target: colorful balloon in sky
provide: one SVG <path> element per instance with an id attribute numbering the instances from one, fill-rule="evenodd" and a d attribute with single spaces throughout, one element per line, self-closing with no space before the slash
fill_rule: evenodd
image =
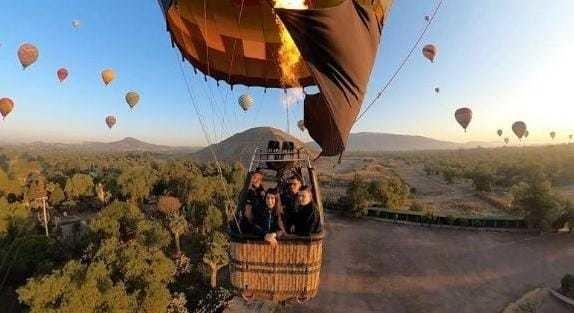
<path id="1" fill-rule="evenodd" d="M 500 138 L 501 135 L 502 137 L 503 131 L 502 129 L 498 129 L 497 134 Z"/>
<path id="2" fill-rule="evenodd" d="M 524 136 L 526 138 L 528 138 L 529 134 L 529 132 L 530 131 L 526 130 Z"/>
<path id="3" fill-rule="evenodd" d="M 12 111 L 14 107 L 14 103 L 11 99 L 7 98 L 4 98 L 0 99 L 0 113 L 2 116 L 4 120 L 11 111 Z"/>
<path id="4" fill-rule="evenodd" d="M 507 137 L 505 138 L 504 139 L 504 143 L 507 144 L 509 143 L 509 138 Z"/>
<path id="5" fill-rule="evenodd" d="M 245 111 L 249 110 L 253 105 L 254 104 L 254 100 L 252 96 L 248 94 L 245 94 L 240 96 L 238 102 L 240 107 Z"/>
<path id="6" fill-rule="evenodd" d="M 432 62 L 434 63 L 434 61 L 438 53 L 438 48 L 433 44 L 428 44 L 423 47 L 422 52 L 425 58 L 426 58 Z"/>
<path id="7" fill-rule="evenodd" d="M 60 68 L 57 72 L 57 76 L 60 82 L 62 82 L 68 77 L 69 73 L 67 69 L 65 68 Z"/>
<path id="8" fill-rule="evenodd" d="M 552 140 L 554 140 L 556 136 L 556 132 L 555 131 L 551 131 L 553 132 L 550 132 L 550 136 Z"/>
<path id="9" fill-rule="evenodd" d="M 513 123 L 512 128 L 513 131 L 516 136 L 520 139 L 525 135 L 527 128 L 526 124 L 525 123 L 521 121 L 516 121 L 518 122 Z"/>
<path id="10" fill-rule="evenodd" d="M 111 115 L 110 115 L 105 118 L 106 125 L 108 126 L 109 130 L 110 129 L 116 124 L 117 120 L 115 116 Z"/>
<path id="11" fill-rule="evenodd" d="M 72 26 L 77 29 L 78 28 L 82 25 L 81 24 L 80 20 L 73 20 L 72 22 Z"/>
<path id="12" fill-rule="evenodd" d="M 25 43 L 19 47 L 18 53 L 18 57 L 20 62 L 24 69 L 36 62 L 39 56 L 39 51 L 33 44 Z"/>
<path id="13" fill-rule="evenodd" d="M 140 97 L 138 93 L 133 91 L 131 91 L 127 93 L 125 97 L 126 101 L 130 108 L 131 109 L 132 109 L 136 106 L 140 99 Z"/>
<path id="14" fill-rule="evenodd" d="M 434 90 L 436 94 L 439 94 L 440 92 L 440 88 L 439 87 L 435 87 Z"/>
<path id="15" fill-rule="evenodd" d="M 471 121 L 472 117 L 472 113 L 471 109 L 465 107 L 461 108 L 460 108 L 455 111 L 455 118 L 458 123 L 462 126 L 466 133 L 466 130 Z"/>
<path id="16" fill-rule="evenodd" d="M 106 86 L 110 84 L 115 78 L 115 73 L 113 69 L 105 69 L 101 72 L 101 76 L 103 81 Z"/>

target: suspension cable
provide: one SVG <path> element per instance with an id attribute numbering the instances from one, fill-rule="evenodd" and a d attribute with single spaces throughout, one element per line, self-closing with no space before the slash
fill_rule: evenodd
<path id="1" fill-rule="evenodd" d="M 444 1 L 445 0 L 440 0 L 429 19 L 425 26 L 412 46 L 408 53 L 403 59 L 392 75 L 381 90 L 377 94 L 374 99 L 370 101 L 370 102 L 360 115 L 356 118 L 355 122 L 358 122 L 369 110 L 382 96 L 386 90 L 398 76 L 404 66 L 410 58 L 422 40 L 424 36 L 428 31 Z"/>

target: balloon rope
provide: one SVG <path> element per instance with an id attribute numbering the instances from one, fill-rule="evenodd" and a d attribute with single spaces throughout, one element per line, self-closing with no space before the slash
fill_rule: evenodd
<path id="1" fill-rule="evenodd" d="M 418 47 L 424 36 L 428 31 L 438 12 L 444 1 L 445 0 L 441 0 L 435 8 L 429 20 L 406 56 L 399 65 L 393 74 L 383 87 L 377 94 L 375 98 L 369 103 L 365 109 L 358 117 L 355 122 L 359 121 L 369 110 L 382 96 L 386 90 L 397 77 L 400 72 L 406 63 L 410 58 L 417 47 Z"/>
<path id="2" fill-rule="evenodd" d="M 208 132 L 202 115 L 199 109 L 188 79 L 181 62 L 179 62 L 179 57 L 175 51 L 176 61 L 179 66 L 187 91 L 191 103 L 197 116 L 205 139 L 208 145 L 207 148 L 210 152 L 215 163 L 218 171 L 219 177 L 221 181 L 224 193 L 225 196 L 228 202 L 231 202 L 231 198 L 227 189 L 227 183 L 223 176 L 221 165 L 218 159 L 210 137 Z M 234 219 L 240 233 L 241 233 L 241 229 L 236 217 L 234 213 L 233 215 Z M 226 206 L 226 212 L 228 215 L 228 209 Z"/>

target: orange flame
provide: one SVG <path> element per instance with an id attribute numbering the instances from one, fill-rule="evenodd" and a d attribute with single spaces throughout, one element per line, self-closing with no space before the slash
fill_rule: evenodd
<path id="1" fill-rule="evenodd" d="M 292 38 L 284 26 L 277 17 L 275 22 L 279 25 L 281 45 L 279 52 L 279 63 L 282 73 L 282 81 L 285 85 L 294 86 L 298 86 L 299 84 L 297 77 L 297 66 L 300 61 L 301 56 Z M 302 10 L 308 8 L 304 0 L 275 0 L 274 8 L 300 9 Z"/>

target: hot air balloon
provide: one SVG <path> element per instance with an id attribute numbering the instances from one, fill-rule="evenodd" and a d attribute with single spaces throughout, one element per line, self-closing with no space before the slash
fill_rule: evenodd
<path id="1" fill-rule="evenodd" d="M 552 140 L 554 140 L 556 136 L 556 132 L 555 131 L 551 131 L 553 132 L 550 132 L 550 136 Z"/>
<path id="2" fill-rule="evenodd" d="M 304 120 L 299 120 L 297 123 L 298 128 L 302 131 L 305 131 L 306 128 L 305 127 Z"/>
<path id="3" fill-rule="evenodd" d="M 429 22 L 430 20 L 430 16 L 428 15 L 427 14 L 424 18 L 426 22 Z"/>
<path id="4" fill-rule="evenodd" d="M 386 0 L 314 1 L 309 5 L 310 10 L 282 8 L 272 8 L 269 1 L 219 1 L 185 0 L 174 1 L 159 0 L 171 37 L 185 59 L 207 76 L 233 85 L 237 84 L 282 89 L 297 87 L 318 86 L 321 93 L 305 95 L 304 108 L 304 120 L 310 135 L 322 149 L 322 156 L 338 156 L 344 151 L 350 131 L 360 110 L 377 53 L 383 26 L 392 1 Z M 282 60 L 279 51 L 286 31 L 292 39 L 292 43 L 300 54 L 288 75 L 282 70 Z M 345 77 L 348 83 L 340 84 L 340 77 Z"/>
<path id="5" fill-rule="evenodd" d="M 69 73 L 67 69 L 65 68 L 60 68 L 57 72 L 57 76 L 60 82 L 62 82 L 67 78 Z"/>
<path id="6" fill-rule="evenodd" d="M 101 76 L 103 81 L 106 86 L 110 84 L 115 78 L 115 73 L 113 69 L 105 69 L 101 72 Z"/>
<path id="7" fill-rule="evenodd" d="M 434 60 L 435 58 L 438 53 L 438 48 L 433 44 L 428 44 L 423 47 L 422 52 L 425 58 L 426 58 L 429 60 L 434 63 Z"/>
<path id="8" fill-rule="evenodd" d="M 116 124 L 117 120 L 115 116 L 111 115 L 110 115 L 105 118 L 106 125 L 108 126 L 109 130 L 110 129 Z"/>
<path id="9" fill-rule="evenodd" d="M 504 137 L 504 143 L 507 144 L 508 144 L 510 140 L 509 139 L 507 136 L 505 139 Z"/>
<path id="10" fill-rule="evenodd" d="M 571 133 L 568 137 L 570 142 L 574 137 L 574 135 L 572 134 Z"/>
<path id="11" fill-rule="evenodd" d="M 502 129 L 498 129 L 497 133 L 499 137 L 501 137 L 503 133 L 503 130 Z"/>
<path id="12" fill-rule="evenodd" d="M 77 29 L 78 28 L 82 25 L 81 24 L 80 20 L 73 20 L 72 22 L 72 26 Z"/>
<path id="13" fill-rule="evenodd" d="M 223 1 L 187 0 L 159 0 L 171 37 L 185 59 L 205 75 L 230 84 L 286 89 L 296 87 L 318 86 L 319 93 L 304 95 L 304 123 L 310 135 L 321 148 L 321 156 L 336 156 L 344 153 L 350 131 L 360 111 L 379 46 L 383 26 L 392 1 L 388 0 L 318 1 L 305 1 L 311 10 L 288 8 L 274 8 L 270 5 L 280 1 L 230 0 Z M 314 259 L 309 251 L 321 251 L 322 239 L 298 243 L 280 244 L 276 247 L 265 246 L 258 253 L 241 238 L 231 236 L 230 247 L 235 264 L 241 264 L 231 269 L 231 283 L 240 294 L 257 299 L 267 296 L 277 302 L 295 298 L 303 300 L 313 298 L 317 293 L 321 256 Z M 308 256 L 301 259 L 301 264 L 314 264 L 317 275 L 310 273 L 307 266 L 299 267 L 293 262 L 281 263 L 287 252 L 284 247 L 298 251 L 306 251 Z M 266 270 L 253 269 L 244 256 L 257 254 L 261 256 Z M 289 62 L 285 62 L 283 53 L 278 53 L 290 44 L 298 53 L 289 54 Z M 277 270 L 286 273 L 285 280 L 275 283 Z M 240 256 L 235 252 L 241 249 L 250 252 Z M 268 259 L 264 256 L 274 255 L 277 259 Z"/>
<path id="14" fill-rule="evenodd" d="M 33 44 L 25 43 L 20 46 L 20 47 L 18 51 L 18 57 L 24 69 L 36 62 L 39 56 L 39 51 Z"/>
<path id="15" fill-rule="evenodd" d="M 131 91 L 127 93 L 125 97 L 126 101 L 130 108 L 131 109 L 132 109 L 136 106 L 140 99 L 140 97 L 138 93 L 133 91 Z"/>
<path id="16" fill-rule="evenodd" d="M 239 105 L 244 111 L 248 111 L 250 107 L 254 104 L 254 100 L 252 96 L 248 94 L 243 94 L 245 95 L 241 95 L 238 100 Z"/>
<path id="17" fill-rule="evenodd" d="M 527 127 L 525 123 L 521 121 L 516 121 L 518 122 L 513 123 L 512 128 L 513 131 L 516 136 L 520 139 L 524 136 L 527 130 Z"/>
<path id="18" fill-rule="evenodd" d="M 528 138 L 529 134 L 529 132 L 527 129 L 524 135 L 525 138 Z"/>
<path id="19" fill-rule="evenodd" d="M 472 113 L 471 109 L 464 107 L 465 108 L 460 108 L 455 111 L 455 118 L 458 123 L 462 126 L 466 133 L 466 131 L 468 126 L 471 121 L 472 117 Z"/>
<path id="20" fill-rule="evenodd" d="M 434 90 L 436 94 L 439 94 L 440 92 L 440 88 L 439 87 L 435 87 Z"/>
<path id="21" fill-rule="evenodd" d="M 14 103 L 11 99 L 7 98 L 4 98 L 0 99 L 0 113 L 2 116 L 4 120 L 11 111 L 12 111 L 14 107 Z"/>

